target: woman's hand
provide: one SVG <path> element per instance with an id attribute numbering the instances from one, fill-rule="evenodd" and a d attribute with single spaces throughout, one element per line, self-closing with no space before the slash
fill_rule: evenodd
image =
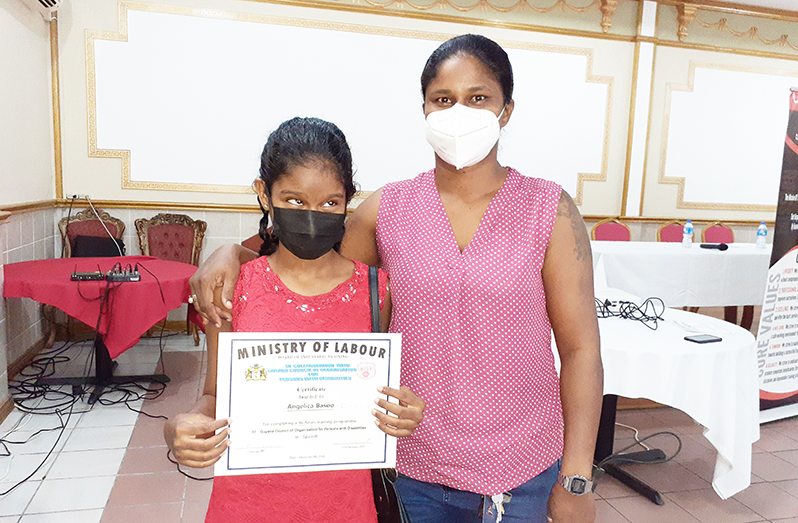
<path id="1" fill-rule="evenodd" d="M 222 321 L 232 321 L 232 299 L 241 264 L 256 258 L 257 254 L 239 245 L 225 245 L 215 250 L 201 265 L 189 281 L 192 293 L 195 297 L 193 304 L 196 310 L 200 314 L 205 325 L 210 322 L 218 327 L 222 326 Z M 214 300 L 214 293 L 217 288 L 221 288 L 221 303 L 225 308 L 220 307 Z"/>
<path id="2" fill-rule="evenodd" d="M 164 437 L 176 461 L 183 465 L 198 468 L 208 467 L 218 461 L 229 445 L 229 419 L 216 420 L 204 414 L 197 412 L 191 412 L 177 415 L 166 423 L 164 427 Z"/>
<path id="3" fill-rule="evenodd" d="M 553 523 L 593 523 L 596 516 L 594 494 L 591 493 L 577 496 L 567 492 L 560 484 L 555 484 L 552 488 L 548 502 L 548 516 L 547 521 Z"/>
<path id="4" fill-rule="evenodd" d="M 426 405 L 425 401 L 406 386 L 401 386 L 399 390 L 388 387 L 379 387 L 378 392 L 397 399 L 399 403 L 393 403 L 381 398 L 374 401 L 378 406 L 395 415 L 392 416 L 375 409 L 371 413 L 377 418 L 376 424 L 384 433 L 397 437 L 409 437 L 423 420 L 423 413 Z"/>

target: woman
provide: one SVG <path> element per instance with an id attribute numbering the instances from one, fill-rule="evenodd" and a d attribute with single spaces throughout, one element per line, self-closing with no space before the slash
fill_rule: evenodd
<path id="1" fill-rule="evenodd" d="M 593 294 L 591 253 L 585 226 L 571 198 L 557 184 L 524 176 L 497 163 L 498 131 L 509 122 L 514 108 L 512 70 L 506 54 L 495 42 L 477 35 L 463 35 L 445 42 L 430 57 L 421 76 L 428 140 L 436 152 L 434 169 L 411 180 L 390 184 L 372 195 L 351 215 L 342 247 L 345 256 L 385 268 L 392 280 L 393 312 L 390 331 L 403 334 L 402 382 L 427 400 L 424 422 L 412 436 L 399 442 L 397 487 L 413 522 L 502 521 L 589 523 L 596 517 L 591 487 L 592 461 L 602 397 L 602 371 Z M 230 314 L 209 304 L 213 290 L 221 286 L 225 306 L 238 261 L 251 259 L 254 253 L 232 246 L 218 250 L 191 281 L 202 311 L 213 323 Z M 562 364 L 558 381 L 550 348 L 550 332 L 554 332 Z"/>
<path id="2" fill-rule="evenodd" d="M 266 212 L 261 222 L 262 256 L 243 266 L 236 285 L 232 321 L 208 328 L 208 365 L 204 393 L 191 412 L 175 416 L 164 425 L 165 440 L 179 463 L 194 467 L 207 467 L 218 461 L 229 445 L 229 419 L 215 420 L 218 331 L 273 332 L 369 332 L 371 328 L 368 269 L 363 263 L 344 258 L 337 250 L 343 237 L 346 205 L 355 192 L 351 154 L 343 133 L 333 124 L 314 118 L 295 118 L 280 125 L 269 138 L 262 154 L 260 176 L 254 183 L 261 204 L 268 209 L 275 230 L 268 234 Z M 258 521 L 280 521 L 302 523 L 377 523 L 370 470 L 344 470 L 324 472 L 216 477 L 205 522 Z M 398 390 L 385 387 L 380 391 L 399 400 L 399 405 L 380 398 L 377 403 L 392 415 L 373 410 L 377 426 L 386 433 L 398 437 L 410 436 L 423 416 L 424 402 L 405 386 Z M 390 297 L 384 272 L 379 275 L 379 290 L 384 326 L 390 316 Z"/>

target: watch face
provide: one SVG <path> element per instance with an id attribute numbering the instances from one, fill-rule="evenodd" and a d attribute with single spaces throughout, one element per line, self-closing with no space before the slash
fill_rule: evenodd
<path id="1" fill-rule="evenodd" d="M 577 477 L 571 477 L 570 491 L 575 494 L 581 494 L 585 493 L 586 489 L 587 481 L 584 479 Z"/>

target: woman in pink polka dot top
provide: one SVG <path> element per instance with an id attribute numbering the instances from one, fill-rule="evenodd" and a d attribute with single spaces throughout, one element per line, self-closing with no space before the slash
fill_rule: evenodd
<path id="1" fill-rule="evenodd" d="M 390 277 L 393 308 L 390 331 L 403 333 L 402 382 L 427 401 L 424 419 L 412 436 L 399 441 L 397 488 L 413 523 L 520 522 L 591 523 L 596 515 L 590 487 L 594 447 L 601 407 L 603 377 L 594 304 L 590 244 L 582 219 L 571 197 L 556 183 L 523 175 L 497 162 L 499 130 L 508 123 L 514 110 L 512 70 L 506 53 L 494 42 L 479 35 L 462 35 L 443 43 L 429 58 L 421 77 L 428 140 L 435 152 L 435 168 L 410 180 L 388 184 L 365 200 L 350 217 L 341 251 L 344 256 L 386 269 Z M 226 246 L 216 251 L 191 280 L 205 320 L 217 323 L 231 314 L 212 305 L 212 291 L 221 280 L 226 307 L 238 276 L 238 265 L 257 256 L 240 246 Z M 562 366 L 558 377 L 551 348 L 553 330 Z"/>

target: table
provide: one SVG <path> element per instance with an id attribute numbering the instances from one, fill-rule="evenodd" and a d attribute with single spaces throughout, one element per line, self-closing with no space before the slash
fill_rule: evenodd
<path id="1" fill-rule="evenodd" d="M 114 358 L 137 343 L 144 332 L 167 316 L 168 312 L 185 302 L 191 293 L 188 281 L 197 268 L 193 265 L 145 256 L 128 256 L 104 258 L 66 258 L 38 260 L 4 265 L 4 297 L 26 297 L 57 307 L 69 315 L 96 329 L 98 334 L 95 340 L 95 378 L 63 378 L 58 384 L 94 383 L 95 387 L 94 400 L 106 384 L 136 381 L 170 381 L 165 375 L 143 376 L 112 376 Z M 141 278 L 139 282 L 71 281 L 71 272 L 89 272 L 99 270 L 104 273 L 112 269 L 116 263 L 138 268 Z M 108 293 L 101 314 L 101 302 L 107 287 Z"/>
<path id="2" fill-rule="evenodd" d="M 698 243 L 686 249 L 680 243 L 592 241 L 591 245 L 593 253 L 593 265 L 597 288 L 606 287 L 621 289 L 641 298 L 660 297 L 668 307 L 762 305 L 771 253 L 771 245 L 764 249 L 758 249 L 752 244 L 737 243 L 729 244 L 726 251 L 700 248 Z"/>
<path id="3" fill-rule="evenodd" d="M 600 318 L 599 324 L 604 375 L 605 407 L 610 396 L 642 397 L 682 410 L 706 428 L 704 435 L 718 451 L 712 486 L 721 498 L 726 499 L 750 485 L 752 444 L 759 439 L 759 389 L 757 375 L 754 337 L 749 331 L 719 319 L 667 308 L 656 330 L 651 330 L 639 322 L 618 318 Z M 723 338 L 720 343 L 698 344 L 683 340 L 684 336 L 697 332 L 714 334 Z M 606 444 L 607 430 L 605 425 L 597 449 L 597 458 L 602 458 L 612 451 L 612 438 L 608 448 L 600 449 L 602 436 Z M 612 428 L 614 432 L 614 404 L 612 410 Z"/>

